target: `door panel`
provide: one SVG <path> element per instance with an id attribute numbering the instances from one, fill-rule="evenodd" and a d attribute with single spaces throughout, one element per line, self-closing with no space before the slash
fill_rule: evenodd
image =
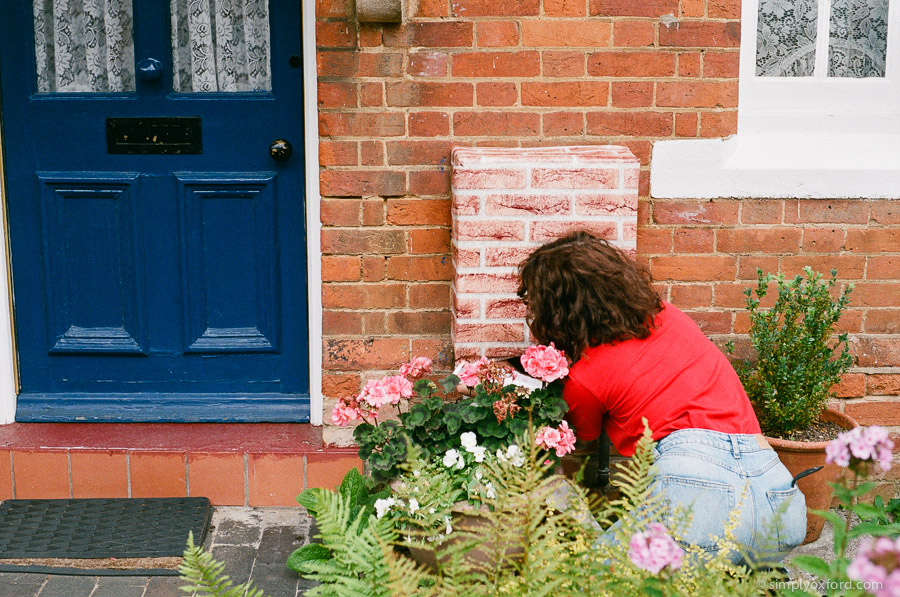
<path id="1" fill-rule="evenodd" d="M 195 60 L 188 87 L 180 86 L 185 72 L 175 73 L 170 23 L 185 21 L 157 0 L 133 0 L 133 14 L 119 15 L 121 24 L 83 38 L 100 44 L 73 52 L 76 58 L 63 60 L 58 17 L 45 11 L 42 26 L 27 2 L 13 3 L 0 21 L 0 73 L 6 182 L 20 383 L 17 420 L 308 421 L 308 357 L 303 179 L 302 69 L 290 67 L 290 57 L 301 53 L 299 0 L 241 3 L 253 9 L 238 23 L 228 15 L 212 16 L 214 32 L 203 63 Z M 89 21 L 86 5 L 124 7 L 123 1 L 67 0 L 69 13 L 82 15 L 65 25 L 73 39 Z M 269 157 L 269 145 L 277 138 L 293 143 L 293 156 L 282 162 Z M 107 58 L 94 72 L 62 73 L 63 64 L 87 64 L 87 55 Z M 108 119 L 141 119 L 136 129 L 117 129 L 111 145 L 107 137 Z M 216 88 L 194 84 L 195 78 L 212 74 Z M 198 142 L 190 154 L 179 143 L 190 137 Z M 271 29 L 252 23 L 267 11 Z M 230 11 L 231 2 L 208 3 Z"/>
<path id="2" fill-rule="evenodd" d="M 126 173 L 93 176 L 76 173 L 37 173 L 41 189 L 43 224 L 44 282 L 47 298 L 50 353 L 111 353 L 144 354 L 142 272 L 137 247 L 138 226 L 133 207 L 138 175 Z"/>
<path id="3" fill-rule="evenodd" d="M 277 269 L 278 265 L 275 202 L 275 177 L 270 174 L 217 179 L 193 178 L 189 175 L 177 175 L 182 188 L 184 285 L 187 328 L 187 351 L 195 353 L 234 352 L 276 352 L 279 314 Z"/>

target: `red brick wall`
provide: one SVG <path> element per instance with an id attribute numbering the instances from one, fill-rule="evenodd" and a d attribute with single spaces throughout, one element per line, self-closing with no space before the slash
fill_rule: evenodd
<path id="1" fill-rule="evenodd" d="M 739 1 L 727 0 L 409 0 L 410 17 L 404 25 L 359 25 L 354 21 L 351 0 L 317 0 L 317 23 L 324 330 L 324 393 L 328 399 L 358 391 L 363 371 L 391 369 L 411 355 L 428 355 L 447 368 L 453 359 L 450 345 L 449 156 L 453 145 L 563 145 L 612 144 L 628 146 L 642 161 L 637 248 L 669 300 L 690 312 L 707 333 L 719 340 L 747 329 L 740 290 L 752 283 L 756 266 L 793 272 L 806 263 L 824 271 L 837 266 L 841 279 L 857 281 L 852 309 L 842 324 L 852 332 L 858 363 L 840 389 L 846 409 L 865 423 L 900 424 L 900 411 L 893 402 L 900 393 L 900 205 L 889 201 L 665 201 L 649 199 L 649 158 L 653 140 L 734 134 L 738 84 Z"/>
<path id="2" fill-rule="evenodd" d="M 851 305 L 838 325 L 850 333 L 857 365 L 837 388 L 843 410 L 865 424 L 900 425 L 900 404 L 896 401 L 900 391 L 900 203 L 893 201 L 863 200 L 749 200 L 681 201 L 646 200 L 639 204 L 638 256 L 647 264 L 662 294 L 690 314 L 708 335 L 723 342 L 734 334 L 746 334 L 748 321 L 742 290 L 755 284 L 757 266 L 768 272 L 783 271 L 788 276 L 797 274 L 805 264 L 825 273 L 835 267 L 841 280 L 855 282 Z"/>

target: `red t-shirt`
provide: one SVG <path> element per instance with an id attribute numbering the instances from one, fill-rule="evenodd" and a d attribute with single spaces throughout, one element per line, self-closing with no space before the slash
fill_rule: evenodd
<path id="1" fill-rule="evenodd" d="M 730 433 L 751 434 L 760 433 L 760 428 L 748 398 L 733 368 L 727 359 L 690 318 L 671 304 L 664 303 L 664 309 L 656 316 L 654 328 L 646 339 L 632 339 L 588 348 L 570 370 L 563 393 L 570 410 L 566 417 L 579 439 L 589 441 L 597 438 L 605 429 L 618 452 L 629 457 L 643 432 L 642 416 L 647 419 L 656 441 L 676 430 L 694 428 Z"/>

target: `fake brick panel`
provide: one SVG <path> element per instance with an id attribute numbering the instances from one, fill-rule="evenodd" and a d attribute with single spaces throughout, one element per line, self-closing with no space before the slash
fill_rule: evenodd
<path id="1" fill-rule="evenodd" d="M 525 310 L 517 295 L 517 266 L 535 248 L 572 230 L 587 229 L 632 254 L 635 252 L 635 232 L 637 224 L 639 161 L 628 148 L 616 146 L 512 148 L 455 148 L 452 153 L 452 199 L 453 311 L 452 332 L 455 358 L 502 357 L 519 355 L 531 342 L 525 320 Z"/>

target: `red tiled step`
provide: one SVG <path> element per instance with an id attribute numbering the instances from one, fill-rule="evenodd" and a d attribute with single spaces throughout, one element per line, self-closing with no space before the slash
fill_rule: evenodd
<path id="1" fill-rule="evenodd" d="M 216 505 L 294 506 L 297 493 L 308 487 L 335 487 L 351 467 L 362 468 L 355 448 L 324 448 L 320 429 L 307 424 L 266 423 L 260 424 L 137 424 L 95 423 L 16 423 L 0 427 L 0 500 L 12 498 L 153 497 L 206 496 Z"/>

